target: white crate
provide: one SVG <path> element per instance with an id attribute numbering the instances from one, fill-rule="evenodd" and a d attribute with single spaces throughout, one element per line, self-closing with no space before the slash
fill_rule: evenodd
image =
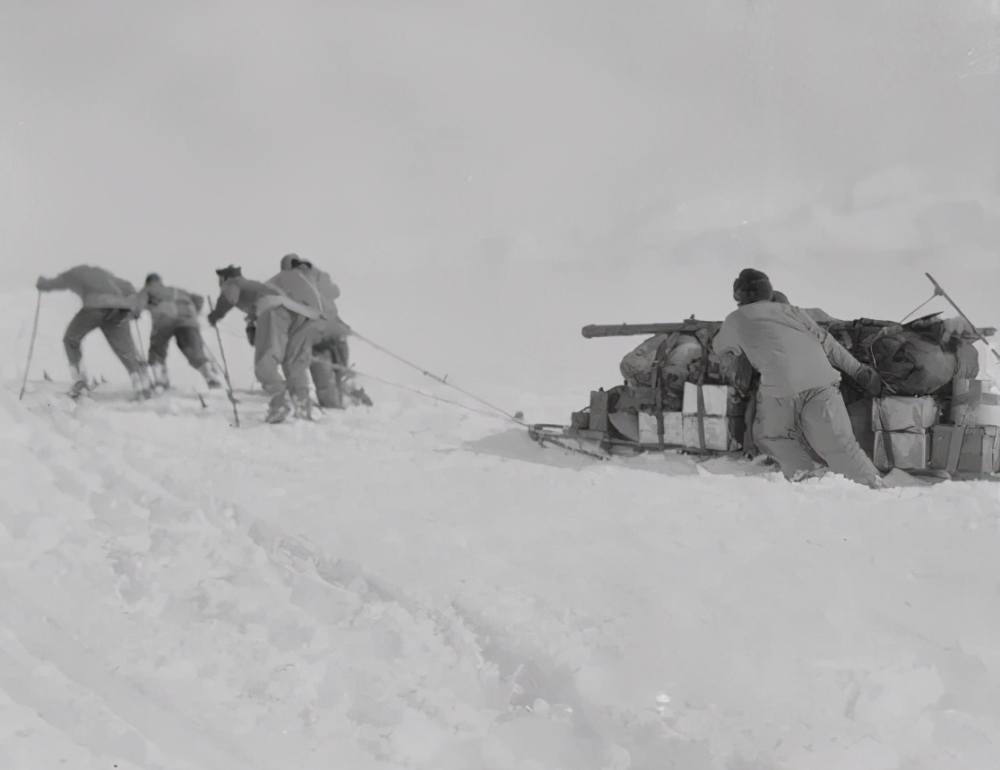
<path id="1" fill-rule="evenodd" d="M 894 468 L 907 469 L 926 469 L 929 465 L 931 453 L 930 432 L 897 432 L 877 431 L 875 435 L 873 461 L 877 468 L 884 471 Z"/>
<path id="2" fill-rule="evenodd" d="M 664 444 L 678 446 L 683 445 L 684 441 L 682 412 L 663 412 L 664 424 Z M 657 423 L 656 416 L 642 412 L 639 415 L 639 439 L 641 444 L 657 444 L 659 440 L 657 432 Z"/>
<path id="3" fill-rule="evenodd" d="M 940 408 L 933 396 L 889 396 L 873 400 L 872 411 L 873 427 L 875 431 L 904 432 L 920 433 L 926 431 L 940 420 Z"/>
<path id="4" fill-rule="evenodd" d="M 733 451 L 738 448 L 729 434 L 727 421 L 727 417 L 713 416 L 705 416 L 704 420 L 705 448 L 714 451 Z M 700 450 L 699 427 L 699 420 L 697 415 L 685 414 L 683 418 L 683 443 L 685 447 Z"/>
<path id="5" fill-rule="evenodd" d="M 953 385 L 953 395 L 950 414 L 951 421 L 956 425 L 973 426 L 1000 426 L 1000 394 L 995 383 L 989 380 L 974 380 L 955 378 Z"/>
<path id="6" fill-rule="evenodd" d="M 727 416 L 727 411 L 729 394 L 731 389 L 724 385 L 702 385 L 705 411 L 705 415 L 712 416 Z M 684 388 L 682 410 L 683 414 L 698 414 L 698 385 L 687 382 Z"/>

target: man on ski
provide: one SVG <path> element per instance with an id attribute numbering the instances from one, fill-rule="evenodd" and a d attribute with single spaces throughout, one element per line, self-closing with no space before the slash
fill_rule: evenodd
<path id="1" fill-rule="evenodd" d="M 335 301 L 340 295 L 339 287 L 330 279 L 328 274 L 314 267 L 310 261 L 302 259 L 295 254 L 287 254 L 282 259 L 280 265 L 282 273 L 297 270 L 306 276 L 317 288 L 323 300 L 324 325 L 320 330 L 320 335 L 312 351 L 313 355 L 310 369 L 319 405 L 326 408 L 342 408 L 345 392 L 354 402 L 371 405 L 371 401 L 362 388 L 353 386 L 350 382 L 348 337 L 351 329 L 341 321 Z"/>
<path id="2" fill-rule="evenodd" d="M 82 339 L 96 328 L 101 330 L 115 354 L 128 372 L 134 389 L 140 398 L 150 398 L 151 387 L 146 365 L 136 346 L 129 324 L 130 317 L 138 317 L 136 290 L 132 284 L 99 267 L 82 265 L 74 267 L 51 279 L 39 276 L 35 287 L 42 292 L 62 290 L 72 291 L 81 297 L 83 304 L 66 329 L 63 340 L 73 380 L 70 395 L 75 398 L 88 389 L 88 379 L 82 363 Z"/>
<path id="3" fill-rule="evenodd" d="M 283 422 L 294 410 L 297 416 L 309 418 L 309 367 L 314 341 L 320 337 L 322 303 L 315 287 L 298 279 L 283 287 L 280 274 L 265 284 L 244 278 L 239 267 L 230 266 L 216 271 L 220 282 L 220 295 L 217 307 L 208 316 L 209 323 L 214 326 L 234 307 L 243 310 L 247 317 L 248 338 L 252 337 L 255 350 L 255 375 L 270 398 L 266 420 L 271 423 Z"/>
<path id="4" fill-rule="evenodd" d="M 739 308 L 726 318 L 713 343 L 714 352 L 720 358 L 724 371 L 743 353 L 761 376 L 754 430 L 755 442 L 779 464 L 786 479 L 798 480 L 814 473 L 825 465 L 835 472 L 874 488 L 883 487 L 882 477 L 856 441 L 839 386 L 840 375 L 834 367 L 846 373 L 873 397 L 881 395 L 883 386 L 877 371 L 859 362 L 803 310 L 792 305 L 773 301 L 773 290 L 766 274 L 749 268 L 742 271 L 734 283 L 733 294 Z"/>
<path id="5" fill-rule="evenodd" d="M 300 259 L 294 254 L 288 254 L 282 259 L 280 272 L 266 283 L 280 290 L 287 299 L 282 306 L 270 312 L 257 326 L 257 345 L 261 345 L 261 334 L 265 335 L 268 354 L 260 358 L 261 364 L 276 372 L 279 364 L 284 369 L 292 408 L 296 417 L 309 419 L 311 415 L 309 399 L 309 377 L 313 373 L 314 347 L 327 337 L 334 334 L 345 336 L 350 330 L 338 319 L 335 302 L 340 292 L 327 273 L 313 267 L 309 261 Z M 336 396 L 336 383 L 333 370 L 317 367 L 317 395 L 330 404 L 331 389 Z"/>
<path id="6" fill-rule="evenodd" d="M 218 370 L 207 357 L 197 318 L 204 301 L 201 296 L 173 287 L 166 287 L 158 274 L 152 273 L 146 277 L 144 288 L 139 292 L 138 309 L 148 309 L 152 319 L 152 326 L 148 358 L 151 369 L 154 388 L 169 389 L 169 378 L 166 365 L 166 358 L 170 342 L 173 338 L 191 366 L 202 375 L 210 389 L 218 389 L 222 387 Z"/>

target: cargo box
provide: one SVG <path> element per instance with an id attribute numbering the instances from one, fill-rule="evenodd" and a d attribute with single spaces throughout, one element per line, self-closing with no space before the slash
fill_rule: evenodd
<path id="1" fill-rule="evenodd" d="M 728 405 L 731 389 L 724 385 L 702 385 L 705 415 L 725 417 L 728 412 Z M 685 382 L 682 413 L 696 415 L 698 412 L 698 385 Z"/>
<path id="2" fill-rule="evenodd" d="M 886 471 L 896 468 L 911 470 L 928 468 L 931 454 L 931 435 L 927 432 L 897 432 L 879 431 L 875 433 L 873 459 L 874 464 L 879 470 Z"/>
<path id="3" fill-rule="evenodd" d="M 705 448 L 714 451 L 734 451 L 740 448 L 729 435 L 727 418 L 723 416 L 704 416 Z M 699 419 L 697 415 L 684 414 L 683 419 L 683 443 L 685 447 L 693 449 L 701 449 L 699 437 Z"/>
<path id="4" fill-rule="evenodd" d="M 683 415 L 679 412 L 663 412 L 664 428 L 664 441 L 665 445 L 684 446 Z M 657 423 L 656 416 L 652 414 L 639 413 L 639 441 L 643 444 L 658 444 Z"/>
<path id="5" fill-rule="evenodd" d="M 987 380 L 959 379 L 954 379 L 950 419 L 955 425 L 978 426 L 1000 426 L 1000 395 L 994 382 Z"/>
<path id="6" fill-rule="evenodd" d="M 589 430 L 602 432 L 608 430 L 608 393 L 602 390 L 591 392 L 590 400 L 589 421 Z"/>
<path id="7" fill-rule="evenodd" d="M 931 396 L 890 396 L 872 400 L 872 422 L 874 431 L 903 432 L 919 433 L 924 432 L 939 421 L 940 409 L 938 402 Z"/>
<path id="8" fill-rule="evenodd" d="M 994 474 L 1000 471 L 1000 428 L 993 426 L 961 426 L 937 425 L 931 429 L 931 468 L 945 470 L 950 473 L 961 472 L 981 474 Z"/>

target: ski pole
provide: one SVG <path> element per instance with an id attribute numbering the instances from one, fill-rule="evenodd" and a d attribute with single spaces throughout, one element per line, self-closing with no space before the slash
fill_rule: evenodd
<path id="1" fill-rule="evenodd" d="M 140 355 L 143 364 L 148 365 L 147 351 L 144 342 L 139 324 L 138 318 L 133 315 L 133 322 L 138 341 Z"/>
<path id="2" fill-rule="evenodd" d="M 948 301 L 969 325 L 978 338 L 982 341 L 993 354 L 997 361 L 1000 361 L 1000 354 L 996 351 L 985 337 L 943 289 L 940 285 L 929 273 L 925 273 L 926 277 L 931 281 L 935 288 L 935 295 L 941 295 Z"/>
<path id="3" fill-rule="evenodd" d="M 39 289 L 37 298 L 32 331 L 29 347 L 28 355 L 26 363 L 23 381 L 19 396 L 19 400 L 23 399 L 29 374 L 30 365 L 33 355 L 33 351 L 36 338 L 40 312 L 40 305 L 42 293 Z"/>
<path id="4" fill-rule="evenodd" d="M 233 408 L 235 423 L 235 427 L 240 427 L 239 415 L 238 414 L 237 404 L 230 379 L 228 368 L 221 335 L 217 325 L 212 325 L 215 329 L 223 367 L 223 371 L 226 382 L 228 396 Z M 210 312 L 214 312 L 211 299 L 208 297 L 208 304 Z"/>

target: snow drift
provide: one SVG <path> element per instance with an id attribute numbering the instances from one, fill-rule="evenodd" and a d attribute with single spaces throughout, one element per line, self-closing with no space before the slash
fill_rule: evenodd
<path id="1" fill-rule="evenodd" d="M 46 296 L 29 393 L 17 402 L 21 356 L 26 352 L 33 298 L 29 291 L 4 298 L 8 316 L 2 412 L 0 539 L 0 764 L 6 767 L 233 768 L 616 768 L 983 768 L 995 764 L 1000 733 L 1000 581 L 1000 484 L 956 483 L 873 492 L 834 477 L 793 486 L 761 466 L 664 456 L 602 462 L 538 447 L 500 418 L 375 382 L 364 382 L 377 406 L 331 414 L 321 423 L 263 427 L 260 396 L 241 394 L 245 429 L 230 428 L 225 398 L 212 397 L 203 409 L 190 382 L 154 402 L 134 404 L 100 337 L 88 338 L 85 356 L 108 381 L 77 405 L 59 394 L 65 366 L 58 341 L 72 305 Z M 590 386 L 553 366 L 541 374 L 522 367 L 551 353 L 533 345 L 523 358 L 497 364 L 493 347 L 461 347 L 456 331 L 452 359 L 491 375 L 472 385 L 541 419 L 576 402 Z M 359 368 L 451 400 L 454 394 L 354 344 Z M 225 338 L 234 370 L 243 372 L 236 321 Z M 540 384 L 535 393 L 515 390 L 522 378 Z"/>

